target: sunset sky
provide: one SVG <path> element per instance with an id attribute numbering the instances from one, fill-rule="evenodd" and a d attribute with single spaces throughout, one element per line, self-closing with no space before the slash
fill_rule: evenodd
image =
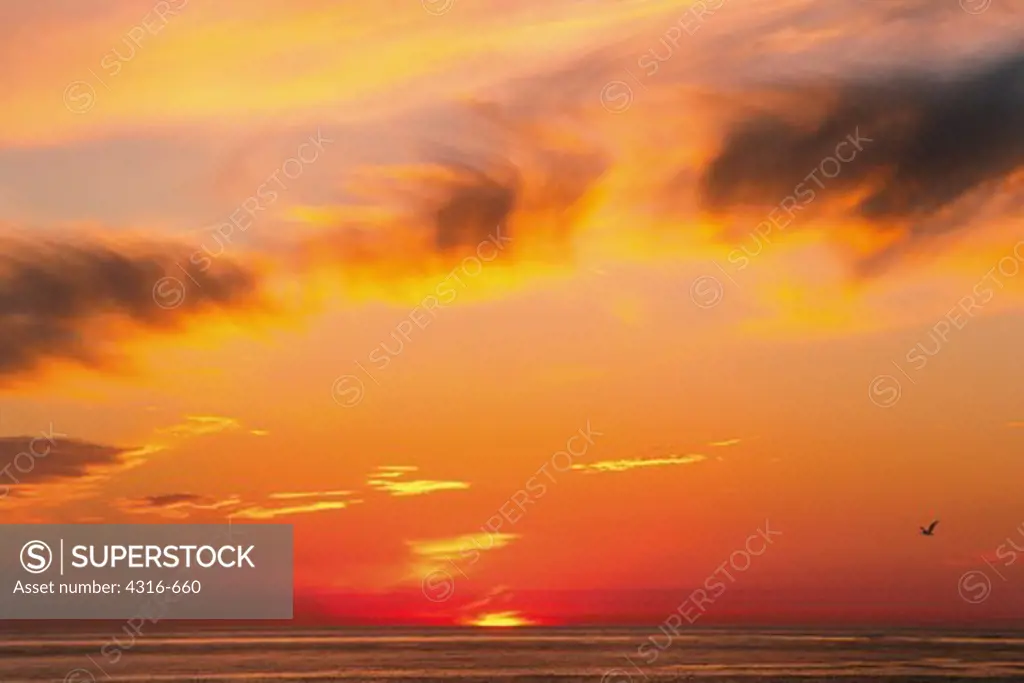
<path id="1" fill-rule="evenodd" d="M 1003 624 L 1024 614 L 1024 560 L 1006 567 L 996 552 L 1011 539 L 1024 550 L 1024 364 L 1024 213 L 1024 6 L 1014 0 L 516 0 L 89 0 L 38 0 L 0 4 L 0 468 L 0 513 L 6 523 L 293 523 L 297 617 L 345 623 L 509 624 L 659 623 L 766 524 L 778 535 L 701 615 L 701 623 Z M 976 603 L 961 578 L 978 569 L 991 579 L 991 596 Z M 934 539 L 917 530 L 939 518 Z"/>

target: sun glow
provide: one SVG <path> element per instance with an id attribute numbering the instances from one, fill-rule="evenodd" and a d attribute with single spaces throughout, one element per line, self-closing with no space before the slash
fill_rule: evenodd
<path id="1" fill-rule="evenodd" d="M 481 627 L 487 627 L 504 628 L 529 626 L 535 623 L 521 616 L 518 612 L 512 611 L 489 613 L 475 618 L 468 623 L 471 625 Z"/>

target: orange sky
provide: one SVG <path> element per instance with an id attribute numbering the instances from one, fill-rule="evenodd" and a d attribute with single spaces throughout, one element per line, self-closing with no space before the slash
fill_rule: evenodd
<path id="1" fill-rule="evenodd" d="M 0 507 L 7 522 L 287 522 L 295 525 L 298 615 L 343 621 L 498 625 L 660 621 L 768 524 L 778 535 L 701 615 L 709 623 L 1003 623 L 1024 608 L 1024 569 L 996 557 L 1009 538 L 1020 545 L 1021 424 L 1019 343 L 1024 327 L 1020 209 L 1024 139 L 1003 129 L 998 67 L 1018 65 L 1023 11 L 998 0 L 978 14 L 951 3 L 782 0 L 520 0 L 249 1 L 55 0 L 0 8 L 0 66 L 6 90 L 0 117 L 0 443 L 0 467 L 12 462 Z M 55 433 L 52 453 L 13 470 L 14 458 L 47 429 Z M 987 571 L 992 597 L 976 603 L 962 576 Z M 781 224 L 787 204 L 804 203 L 791 175 L 816 196 Z M 917 527 L 939 517 L 936 538 L 920 538 Z"/>

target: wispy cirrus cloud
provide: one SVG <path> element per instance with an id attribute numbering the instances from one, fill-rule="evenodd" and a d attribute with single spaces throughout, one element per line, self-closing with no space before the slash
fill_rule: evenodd
<path id="1" fill-rule="evenodd" d="M 466 5 L 439 21 L 417 3 L 397 5 L 309 0 L 290 6 L 267 0 L 252 0 L 241 9 L 174 0 L 166 24 L 134 1 L 108 0 L 100 10 L 63 2 L 40 10 L 25 10 L 20 3 L 5 3 L 0 9 L 0 67 L 9 74 L 9 103 L 0 114 L 0 143 L 45 144 L 60 139 L 103 136 L 120 129 L 136 130 L 171 124 L 231 126 L 308 116 L 309 111 L 333 110 L 333 117 L 364 120 L 443 97 L 457 96 L 469 84 L 487 84 L 528 69 L 543 58 L 591 43 L 603 32 L 622 30 L 635 17 L 654 13 L 649 3 L 598 2 L 588 6 L 586 21 L 577 19 L 578 4 L 570 0 L 525 1 L 512 7 L 485 1 Z M 72 117 L 57 103 L 69 82 L 77 80 L 94 96 L 86 115 Z M 65 48 L 29 64 L 17 57 L 34 49 L 31 37 L 44 34 L 60 42 Z M 156 82 L 164 92 L 186 94 L 155 104 L 145 98 Z M 146 28 L 140 46 L 123 36 L 135 26 Z M 358 55 L 346 47 L 354 41 L 365 47 Z M 539 34 L 545 36 L 543 52 L 534 45 Z M 405 95 L 400 103 L 390 94 L 398 89 Z M 302 58 L 281 62 L 288 53 Z"/>
<path id="2" fill-rule="evenodd" d="M 346 509 L 353 505 L 364 503 L 362 499 L 355 497 L 352 491 L 344 490 L 312 490 L 308 491 L 294 491 L 274 492 L 267 495 L 268 501 L 291 501 L 284 504 L 244 503 L 231 513 L 231 518 L 262 520 Z"/>
<path id="3" fill-rule="evenodd" d="M 232 513 L 230 518 L 264 520 L 279 517 L 345 509 L 351 505 L 361 501 L 326 501 L 322 500 L 306 504 L 289 506 L 271 507 L 256 505 L 244 507 Z"/>
<path id="4" fill-rule="evenodd" d="M 261 520 L 342 509 L 363 501 L 351 497 L 352 491 L 330 491 L 277 492 L 266 495 L 267 501 L 304 501 L 290 504 L 273 504 L 248 500 L 241 496 L 233 495 L 221 498 L 193 493 L 170 493 L 120 499 L 114 504 L 117 509 L 130 514 L 153 514 L 169 518 L 182 519 L 203 515 L 211 511 L 224 510 L 229 518 Z"/>
<path id="5" fill-rule="evenodd" d="M 184 519 L 189 517 L 192 511 L 210 511 L 235 506 L 240 502 L 240 498 L 233 496 L 222 500 L 218 500 L 205 496 L 189 493 L 173 493 L 157 495 L 122 499 L 116 503 L 116 507 L 125 512 L 133 514 L 151 514 L 174 519 Z"/>
<path id="6" fill-rule="evenodd" d="M 226 431 L 239 430 L 242 426 L 237 419 L 220 416 L 186 416 L 181 423 L 160 429 L 157 432 L 177 438 L 189 438 L 215 434 Z"/>
<path id="7" fill-rule="evenodd" d="M 419 468 L 415 466 L 395 465 L 384 465 L 377 467 L 374 477 L 378 479 L 391 478 L 398 478 L 403 476 L 408 473 L 416 472 Z"/>
<path id="8" fill-rule="evenodd" d="M 411 480 L 401 479 L 406 475 L 418 471 L 418 467 L 412 466 L 379 466 L 376 471 L 368 477 L 367 483 L 373 490 L 386 493 L 398 497 L 424 495 L 441 491 L 454 490 L 464 490 L 470 488 L 470 484 L 462 481 L 417 479 Z"/>
<path id="9" fill-rule="evenodd" d="M 79 235 L 51 239 L 0 237 L 0 384 L 57 360 L 104 371 L 118 367 L 118 356 L 106 333 L 178 332 L 203 315 L 250 314 L 264 306 L 268 278 L 318 272 L 342 279 L 353 297 L 384 299 L 406 294 L 408 281 L 443 275 L 501 227 L 510 242 L 479 282 L 502 292 L 551 269 L 573 269 L 586 240 L 628 246 L 648 259 L 665 255 L 660 238 L 693 240 L 710 249 L 745 238 L 733 229 L 745 212 L 776 204 L 856 125 L 879 143 L 846 168 L 809 212 L 832 211 L 837 221 L 800 221 L 852 259 L 854 275 L 874 274 L 943 236 L 978 222 L 962 202 L 1019 195 L 1024 148 L 1019 130 L 1021 52 L 1008 49 L 983 64 L 954 65 L 942 78 L 893 54 L 866 74 L 835 57 L 831 42 L 868 32 L 835 31 L 846 23 L 880 30 L 891 16 L 852 0 L 830 3 L 751 1 L 749 11 L 723 9 L 701 25 L 700 41 L 666 42 L 666 29 L 675 29 L 687 3 L 593 3 L 580 23 L 578 2 L 550 2 L 519 13 L 489 4 L 472 12 L 503 50 L 531 58 L 519 69 L 474 68 L 490 105 L 452 106 L 448 89 L 432 105 L 458 119 L 441 143 L 429 126 L 413 144 L 384 144 L 426 152 L 358 163 L 317 205 L 279 208 L 316 229 L 198 269 L 190 259 L 198 245 L 150 239 L 115 242 Z M 251 63 L 279 64 L 279 54 L 298 45 L 319 55 L 351 93 L 384 96 L 411 80 L 430 85 L 480 50 L 479 40 L 463 41 L 456 23 L 439 26 L 415 6 L 400 20 L 430 30 L 395 33 L 393 12 L 322 2 L 291 10 L 265 4 L 255 13 L 228 21 L 213 8 L 189 7 L 189 19 L 168 27 L 144 49 L 152 72 L 127 67 L 110 95 L 99 89 L 101 104 L 77 125 L 89 127 L 171 120 L 197 122 L 243 109 L 301 117 L 342 110 L 337 83 L 317 73 L 295 88 L 295 72 L 252 69 Z M 22 68 L 12 105 L 0 114 L 17 138 L 52 140 L 55 127 L 69 125 L 48 112 L 61 83 L 40 84 Z M 597 102 L 601 87 L 656 47 L 668 52 L 644 83 L 644 97 L 659 105 L 657 112 L 635 110 L 613 117 Z M 969 33 L 954 8 L 900 2 L 900 29 L 916 35 L 939 21 L 959 38 Z M 381 56 L 374 76 L 349 68 L 354 57 L 338 49 L 334 25 L 363 27 Z M 90 28 L 81 55 L 103 55 L 132 13 L 125 10 Z M 538 30 L 571 39 L 555 61 L 520 38 Z M 972 21 L 977 45 L 1000 19 L 1020 17 L 1020 10 L 996 5 Z M 156 75 L 162 87 L 194 94 L 155 113 L 147 96 Z M 200 77 L 224 50 L 245 57 L 211 78 Z M 610 31 L 625 20 L 640 19 L 652 32 L 638 37 Z M 701 55 L 724 64 L 721 84 L 706 81 Z M 195 284 L 179 302 L 177 290 L 153 285 L 176 275 Z M 740 34 L 770 38 L 755 60 Z M 832 59 L 819 75 L 807 76 L 808 55 Z M 50 16 L 65 38 L 85 39 L 78 28 Z M 403 60 L 427 45 L 442 49 L 427 60 Z M 222 40 L 243 27 L 261 38 L 251 41 Z M 53 56 L 72 74 L 82 59 Z M 22 52 L 0 47 L 0 64 Z M 692 120 L 682 127 L 675 112 L 684 109 Z M 651 214 L 629 221 L 638 205 Z"/>
<path id="10" fill-rule="evenodd" d="M 406 541 L 406 545 L 414 555 L 421 560 L 433 562 L 441 562 L 454 559 L 461 553 L 472 548 L 479 550 L 491 550 L 503 548 L 522 536 L 518 534 L 502 533 L 476 533 L 444 538 Z"/>
<path id="11" fill-rule="evenodd" d="M 481 553 L 486 553 L 507 547 L 513 542 L 521 538 L 521 534 L 482 532 L 442 538 L 406 540 L 405 544 L 411 555 L 404 569 L 407 573 L 404 579 L 423 584 L 424 577 L 440 571 L 446 573 L 452 570 L 465 574 L 456 561 L 474 556 L 472 563 L 476 562 Z"/>
<path id="12" fill-rule="evenodd" d="M 592 473 L 599 473 L 622 472 L 636 469 L 693 464 L 707 460 L 706 456 L 699 454 L 691 454 L 683 456 L 676 455 L 665 457 L 608 460 L 587 464 L 573 464 L 572 469 Z"/>
<path id="13" fill-rule="evenodd" d="M 311 498 L 319 498 L 344 497 L 352 495 L 353 491 L 343 490 L 333 490 L 329 491 L 286 492 L 272 493 L 267 497 L 274 500 L 285 500 Z"/>

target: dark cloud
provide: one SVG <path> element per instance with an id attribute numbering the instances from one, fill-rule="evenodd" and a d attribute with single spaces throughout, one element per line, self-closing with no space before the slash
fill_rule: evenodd
<path id="1" fill-rule="evenodd" d="M 443 273 L 465 256 L 474 254 L 481 243 L 501 236 L 511 240 L 501 251 L 503 261 L 513 262 L 522 249 L 541 246 L 551 258 L 566 260 L 571 254 L 571 242 L 579 209 L 606 167 L 606 160 L 597 152 L 584 146 L 576 148 L 560 139 L 544 139 L 542 132 L 503 130 L 473 149 L 430 153 L 412 172 L 407 168 L 383 169 L 360 190 L 373 197 L 371 205 L 380 209 L 379 218 L 367 219 L 357 209 L 350 218 L 343 213 L 328 229 L 301 244 L 305 256 L 324 261 L 350 275 L 357 271 L 381 282 L 407 275 Z"/>
<path id="2" fill-rule="evenodd" d="M 856 189 L 863 196 L 852 210 L 854 215 L 867 220 L 879 230 L 900 228 L 906 235 L 900 249 L 955 227 L 956 223 L 939 219 L 943 213 L 973 193 L 995 188 L 1024 163 L 1024 53 L 1019 53 L 955 76 L 905 76 L 881 78 L 874 82 L 852 82 L 836 90 L 811 88 L 788 91 L 791 113 L 758 113 L 741 120 L 727 136 L 720 151 L 704 169 L 700 190 L 705 207 L 718 213 L 742 206 L 774 206 L 802 182 L 813 188 L 807 178 L 846 136 L 857 130 L 872 141 L 855 160 L 843 166 L 839 177 L 825 180 L 831 198 L 842 198 L 844 190 Z"/>
<path id="3" fill-rule="evenodd" d="M 223 515 L 225 508 L 233 509 L 232 515 L 245 516 L 246 512 L 262 508 L 247 508 L 243 510 L 238 509 L 243 500 L 234 495 L 222 498 L 217 498 L 185 492 L 176 492 L 132 498 L 117 499 L 114 504 L 120 511 L 131 514 L 153 514 L 161 517 L 183 519 L 198 516 L 204 516 L 217 511 L 217 516 Z"/>
<path id="4" fill-rule="evenodd" d="M 574 211 L 606 167 L 598 154 L 548 149 L 534 149 L 531 160 L 517 163 L 511 155 L 508 159 L 478 160 L 476 165 L 448 162 L 440 165 L 442 181 L 432 183 L 428 191 L 429 200 L 420 210 L 418 222 L 427 226 L 434 235 L 436 248 L 441 251 L 475 246 L 495 233 L 496 226 L 507 226 L 509 235 L 515 242 L 517 235 L 529 239 L 530 235 L 524 233 L 541 223 L 529 221 L 531 216 L 542 220 L 546 216 L 553 219 L 545 225 L 549 232 L 545 238 L 564 245 L 573 228 L 572 219 Z"/>
<path id="5" fill-rule="evenodd" d="M 111 329 L 103 320 L 154 330 L 169 330 L 180 326 L 190 317 L 204 312 L 241 307 L 254 300 L 259 278 L 254 273 L 225 258 L 207 264 L 206 270 L 190 264 L 189 257 L 196 251 L 179 244 L 133 243 L 128 240 L 117 246 L 90 239 L 21 238 L 7 235 L 0 242 L 0 377 L 31 371 L 48 358 L 62 358 L 89 365 L 101 365 L 109 357 Z"/>
<path id="6" fill-rule="evenodd" d="M 422 189 L 426 195 L 419 209 L 418 221 L 429 229 L 433 236 L 433 247 L 440 252 L 474 246 L 494 233 L 496 227 L 507 223 L 521 196 L 523 179 L 519 170 L 510 164 L 498 163 L 486 168 L 459 161 L 448 161 L 437 164 L 444 171 L 428 181 Z"/>
<path id="7" fill-rule="evenodd" d="M 236 497 L 231 497 L 219 500 L 196 494 L 184 492 L 179 492 L 131 498 L 121 499 L 115 502 L 116 507 L 125 512 L 133 514 L 156 514 L 164 517 L 184 519 L 190 517 L 197 511 L 214 511 L 222 508 L 236 506 L 240 500 Z"/>
<path id="8" fill-rule="evenodd" d="M 198 494 L 182 493 L 172 493 L 170 494 L 154 495 L 130 500 L 131 507 L 142 508 L 165 508 L 188 503 L 198 503 L 206 499 Z"/>
<path id="9" fill-rule="evenodd" d="M 133 450 L 114 446 L 92 443 L 84 440 L 70 439 L 51 431 L 34 436 L 0 437 L 0 469 L 3 473 L 0 483 L 0 489 L 6 491 L 8 486 L 15 489 L 19 486 L 47 483 L 59 480 L 69 480 L 81 478 L 98 469 L 122 464 L 122 456 Z"/>
<path id="10" fill-rule="evenodd" d="M 265 246 L 257 261 L 240 262 L 226 257 L 214 258 L 204 245 L 118 239 L 114 242 L 79 236 L 74 239 L 30 238 L 20 234 L 0 236 L 0 380 L 36 371 L 48 361 L 63 360 L 106 370 L 118 359 L 116 345 L 125 331 L 174 331 L 201 314 L 263 309 L 268 303 L 261 291 L 264 275 L 274 272 L 305 276 L 311 264 L 326 266 L 344 278 L 361 278 L 388 286 L 407 277 L 442 274 L 476 251 L 493 255 L 498 244 L 501 259 L 515 260 L 518 248 L 541 245 L 549 258 L 565 260 L 571 253 L 574 212 L 606 166 L 598 154 L 559 139 L 533 138 L 538 130 L 523 123 L 496 122 L 471 112 L 482 135 L 471 143 L 429 155 L 411 174 L 408 167 L 375 169 L 367 204 L 349 203 L 342 208 L 352 211 L 320 231 L 293 241 L 282 250 Z M 371 204 L 373 218 L 367 218 L 366 207 Z"/>
<path id="11" fill-rule="evenodd" d="M 769 81 L 736 79 L 719 87 L 688 87 L 689 75 L 667 69 L 687 62 L 677 58 L 637 93 L 637 110 L 617 117 L 595 105 L 612 63 L 610 50 L 586 65 L 572 62 L 545 75 L 513 83 L 514 93 L 495 104 L 474 103 L 475 121 L 452 126 L 455 137 L 476 145 L 476 152 L 427 156 L 420 175 L 395 174 L 382 206 L 395 212 L 376 225 L 340 220 L 325 239 L 314 238 L 315 251 L 346 267 L 366 266 L 370 275 L 419 270 L 469 250 L 500 226 L 514 241 L 503 255 L 516 259 L 533 250 L 560 261 L 571 261 L 573 240 L 582 226 L 579 215 L 604 172 L 615 164 L 618 178 L 635 178 L 627 194 L 614 200 L 673 219 L 671 229 L 688 230 L 701 211 L 716 214 L 730 239 L 744 208 L 768 213 L 803 183 L 817 193 L 795 226 L 816 227 L 815 214 L 851 218 L 886 239 L 864 241 L 875 246 L 875 253 L 850 252 L 861 275 L 877 269 L 926 241 L 974 221 L 1024 160 L 1024 53 L 1016 52 L 949 71 L 873 66 L 849 71 L 860 75 L 840 78 L 836 70 L 821 70 L 818 80 Z M 703 146 L 692 139 L 712 135 L 722 121 L 730 122 L 720 146 L 707 164 L 692 164 Z M 820 166 L 845 139 L 844 156 L 856 151 L 854 160 L 842 163 L 837 177 L 825 177 Z M 923 22 L 928 5 L 917 1 L 901 4 L 900 14 Z M 664 145 L 665 159 L 632 154 L 633 146 Z M 822 186 L 807 178 L 815 171 Z M 622 229 L 651 230 L 643 224 Z"/>

